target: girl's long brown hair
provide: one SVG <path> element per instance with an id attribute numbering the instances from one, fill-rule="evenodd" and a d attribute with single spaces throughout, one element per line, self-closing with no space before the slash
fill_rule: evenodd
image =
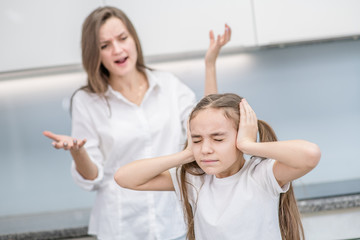
<path id="1" fill-rule="evenodd" d="M 290 182 L 290 189 L 285 193 L 280 194 L 279 207 L 279 222 L 281 234 L 283 240 L 297 240 L 304 239 L 304 233 L 300 215 L 294 194 L 292 185 Z M 212 94 L 205 97 L 196 105 L 190 115 L 190 122 L 196 115 L 196 114 L 202 110 L 209 108 L 224 109 L 224 116 L 234 121 L 235 128 L 238 129 L 240 116 L 239 104 L 242 98 L 235 94 L 226 93 L 228 94 Z M 186 181 L 186 174 L 198 175 L 199 176 L 204 174 L 196 162 L 190 162 L 192 163 L 185 164 L 180 167 L 180 174 L 181 190 L 184 212 L 188 228 L 187 237 L 190 240 L 195 240 L 193 213 L 197 210 L 192 208 L 187 195 L 188 191 L 188 186 L 192 187 L 190 183 Z M 271 126 L 264 121 L 258 119 L 259 142 L 265 142 L 278 141 L 275 133 Z"/>

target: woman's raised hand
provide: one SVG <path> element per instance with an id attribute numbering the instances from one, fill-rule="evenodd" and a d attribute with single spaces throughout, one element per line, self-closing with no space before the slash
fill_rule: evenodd
<path id="1" fill-rule="evenodd" d="M 258 121 L 255 113 L 251 107 L 246 100 L 246 99 L 243 98 L 240 103 L 239 105 L 240 109 L 240 116 L 239 127 L 237 137 L 237 146 L 240 151 L 244 152 L 245 145 L 249 143 L 253 143 L 256 142 L 257 138 L 258 126 Z"/>
<path id="2" fill-rule="evenodd" d="M 215 64 L 217 58 L 221 48 L 222 47 L 230 41 L 231 37 L 231 31 L 230 27 L 226 24 L 225 25 L 225 29 L 223 35 L 218 35 L 216 39 L 215 38 L 213 31 L 211 30 L 209 34 L 210 42 L 210 44 L 205 56 L 205 60 L 206 64 Z"/>
<path id="3" fill-rule="evenodd" d="M 69 136 L 55 134 L 49 131 L 45 131 L 44 130 L 43 135 L 53 140 L 52 144 L 56 149 L 73 150 L 77 150 L 81 148 L 86 143 L 86 139 L 79 140 Z"/>

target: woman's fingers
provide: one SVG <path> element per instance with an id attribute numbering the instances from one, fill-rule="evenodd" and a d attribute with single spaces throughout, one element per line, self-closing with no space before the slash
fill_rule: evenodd
<path id="1" fill-rule="evenodd" d="M 223 34 L 222 35 L 218 34 L 215 40 L 214 34 L 212 30 L 209 32 L 210 44 L 215 43 L 215 46 L 220 47 L 224 46 L 224 45 L 230 41 L 231 37 L 231 29 L 226 23 L 225 25 L 225 29 Z"/>
<path id="2" fill-rule="evenodd" d="M 51 144 L 55 147 L 53 148 L 60 149 L 64 148 L 64 142 L 61 141 L 57 142 L 56 143 L 55 141 Z"/>
<path id="3" fill-rule="evenodd" d="M 209 35 L 210 43 L 214 42 L 215 40 L 213 30 L 210 30 Z"/>
<path id="4" fill-rule="evenodd" d="M 53 140 L 58 141 L 60 140 L 60 137 L 57 135 L 49 131 L 45 131 L 44 130 L 43 135 Z"/>
<path id="5" fill-rule="evenodd" d="M 49 131 L 45 131 L 44 130 L 43 135 L 53 140 L 52 145 L 57 149 L 59 149 L 64 148 L 64 149 L 68 148 L 69 144 L 68 143 L 64 138 L 66 137 L 62 135 L 58 135 L 53 133 Z"/>
<path id="6" fill-rule="evenodd" d="M 80 140 L 80 143 L 79 141 L 77 147 L 78 145 L 78 149 L 84 146 L 87 141 L 88 140 L 84 139 L 82 140 Z"/>
<path id="7" fill-rule="evenodd" d="M 81 140 L 73 139 L 73 145 L 71 149 L 73 150 L 77 150 L 81 148 L 81 147 L 85 145 L 86 141 L 86 139 Z"/>
<path id="8" fill-rule="evenodd" d="M 230 27 L 226 24 L 225 25 L 225 29 L 223 35 L 218 35 L 218 39 L 217 40 L 218 44 L 222 47 L 223 46 L 228 42 L 230 41 L 231 35 L 231 31 Z"/>
<path id="9" fill-rule="evenodd" d="M 63 148 L 66 150 L 70 150 L 73 146 L 72 142 L 68 143 L 69 142 L 65 141 L 63 143 Z"/>
<path id="10" fill-rule="evenodd" d="M 226 42 L 229 42 L 231 38 L 231 29 L 226 23 L 225 26 L 225 38 Z"/>
<path id="11" fill-rule="evenodd" d="M 86 139 L 80 140 L 73 138 L 70 136 L 62 135 L 58 135 L 53 133 L 49 131 L 45 131 L 44 130 L 43 135 L 53 140 L 52 144 L 56 149 L 73 150 L 77 150 L 81 148 L 86 142 Z"/>
<path id="12" fill-rule="evenodd" d="M 53 142 L 52 144 L 54 147 L 54 148 L 58 149 L 62 149 L 69 150 L 72 146 L 71 144 L 69 147 L 69 143 L 66 141 L 61 141 L 61 140 L 57 142 Z"/>
<path id="13" fill-rule="evenodd" d="M 78 140 L 77 139 L 73 139 L 73 145 L 72 149 L 77 150 L 79 149 Z"/>

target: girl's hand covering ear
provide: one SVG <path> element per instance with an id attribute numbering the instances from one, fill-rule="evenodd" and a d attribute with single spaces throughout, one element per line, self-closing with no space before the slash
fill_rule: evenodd
<path id="1" fill-rule="evenodd" d="M 183 152 L 186 152 L 186 156 L 187 155 L 191 157 L 184 159 L 181 164 L 184 164 L 189 163 L 195 161 L 194 154 L 193 156 L 192 144 L 193 144 L 191 136 L 190 127 L 190 120 L 188 120 L 187 125 L 187 140 L 186 147 Z"/>
<path id="2" fill-rule="evenodd" d="M 187 150 L 191 152 L 192 154 L 192 140 L 190 130 L 190 126 L 189 124 L 190 120 L 188 120 L 187 125 L 187 143 L 185 151 L 186 150 Z"/>
<path id="3" fill-rule="evenodd" d="M 80 140 L 70 137 L 71 136 L 61 135 L 55 134 L 49 131 L 45 131 L 44 130 L 43 135 L 53 140 L 52 144 L 56 149 L 73 150 L 78 150 L 86 143 L 86 139 Z"/>
<path id="4" fill-rule="evenodd" d="M 251 107 L 246 100 L 246 99 L 243 98 L 239 105 L 240 109 L 240 116 L 239 127 L 237 137 L 237 146 L 240 151 L 241 151 L 243 146 L 248 143 L 252 143 L 256 142 L 258 129 L 258 123 L 257 118 L 255 113 Z"/>

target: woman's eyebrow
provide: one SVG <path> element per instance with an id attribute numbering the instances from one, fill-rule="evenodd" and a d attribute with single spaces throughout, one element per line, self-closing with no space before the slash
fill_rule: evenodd
<path id="1" fill-rule="evenodd" d="M 122 36 L 122 35 L 126 35 L 126 32 L 125 31 L 116 36 L 116 38 L 118 38 Z M 101 44 L 110 42 L 110 40 L 100 40 L 100 42 Z"/>

